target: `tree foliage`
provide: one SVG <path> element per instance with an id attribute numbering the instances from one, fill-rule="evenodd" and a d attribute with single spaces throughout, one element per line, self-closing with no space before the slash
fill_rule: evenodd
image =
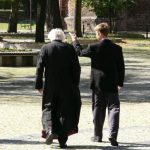
<path id="1" fill-rule="evenodd" d="M 119 14 L 123 12 L 123 11 L 128 9 L 135 5 L 136 0 L 91 0 L 93 1 L 89 0 L 83 0 L 83 5 L 88 6 L 90 6 L 95 13 L 96 13 L 97 17 L 108 18 L 109 20 L 110 26 L 110 30 L 111 30 L 113 22 L 114 19 L 119 16 Z"/>
<path id="2" fill-rule="evenodd" d="M 109 15 L 109 11 L 110 7 L 111 7 L 113 11 L 119 13 L 124 10 L 130 8 L 135 4 L 136 0 L 91 0 L 93 1 L 89 0 L 83 0 L 83 5 L 92 7 L 92 8 L 98 17 L 102 17 L 107 16 Z"/>
<path id="3" fill-rule="evenodd" d="M 10 9 L 11 5 L 10 1 L 12 0 L 0 0 L 0 9 Z"/>

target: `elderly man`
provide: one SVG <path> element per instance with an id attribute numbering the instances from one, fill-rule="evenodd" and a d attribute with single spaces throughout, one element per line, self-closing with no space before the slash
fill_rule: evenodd
<path id="1" fill-rule="evenodd" d="M 71 35 L 72 40 L 75 48 L 79 56 L 91 57 L 91 80 L 92 98 L 93 121 L 94 123 L 94 137 L 92 137 L 92 141 L 95 142 L 102 142 L 103 133 L 102 133 L 105 117 L 106 107 L 108 107 L 109 132 L 109 142 L 110 140 L 112 146 L 118 146 L 117 138 L 119 126 L 119 120 L 120 104 L 118 94 L 118 89 L 121 89 L 123 86 L 125 69 L 124 68 L 124 61 L 123 57 L 122 48 L 118 45 L 115 44 L 110 40 L 107 37 L 109 29 L 107 23 L 101 23 L 95 27 L 96 37 L 99 41 L 96 43 L 90 44 L 87 48 L 82 50 L 82 48 L 77 39 L 76 35 L 72 34 Z"/>
<path id="2" fill-rule="evenodd" d="M 43 126 L 46 131 L 46 143 L 51 144 L 53 139 L 58 135 L 58 140 L 61 148 L 67 147 L 66 143 L 69 135 L 78 132 L 78 126 L 79 118 L 81 103 L 79 87 L 80 75 L 80 67 L 77 55 L 73 46 L 62 41 L 66 38 L 64 32 L 60 29 L 52 29 L 48 36 L 51 41 L 51 43 L 46 44 L 42 47 L 39 58 L 37 63 L 36 76 L 36 83 L 35 87 L 39 92 L 43 94 L 43 99 L 42 108 L 43 112 L 42 117 L 42 122 Z M 45 81 L 43 85 L 43 72 L 44 73 Z"/>

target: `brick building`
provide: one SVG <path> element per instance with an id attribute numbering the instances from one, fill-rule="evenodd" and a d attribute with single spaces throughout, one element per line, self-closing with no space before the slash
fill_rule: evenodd
<path id="1" fill-rule="evenodd" d="M 136 0 L 136 6 L 130 10 L 120 14 L 119 18 L 117 22 L 118 30 L 123 31 L 134 31 L 139 30 L 144 31 L 146 30 L 146 26 L 149 24 L 150 27 L 150 0 Z M 69 29 L 67 30 L 71 30 L 73 29 L 73 25 L 74 13 L 75 0 L 60 0 L 60 5 L 61 13 L 64 19 L 65 24 L 65 28 Z M 82 11 L 82 26 L 84 23 L 85 29 L 85 30 L 92 31 L 92 30 L 96 23 L 95 21 L 96 17 L 94 12 L 89 11 L 87 8 L 83 8 Z"/>

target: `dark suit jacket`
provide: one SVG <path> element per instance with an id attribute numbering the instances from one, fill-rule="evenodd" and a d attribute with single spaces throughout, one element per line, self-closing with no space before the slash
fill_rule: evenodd
<path id="1" fill-rule="evenodd" d="M 81 56 L 90 57 L 91 59 L 91 80 L 90 85 L 91 89 L 97 89 L 102 91 L 111 92 L 118 92 L 118 86 L 123 86 L 125 70 L 124 64 L 124 60 L 123 56 L 122 49 L 119 45 L 114 44 L 113 42 L 108 39 L 105 39 L 101 41 L 90 45 L 85 49 L 82 50 L 82 48 L 78 41 L 75 41 L 73 44 L 75 48 L 78 55 Z"/>
<path id="2" fill-rule="evenodd" d="M 78 87 L 80 79 L 80 67 L 78 59 L 78 57 L 73 46 L 72 45 L 56 40 L 52 42 L 43 46 L 41 50 L 37 64 L 36 75 L 36 81 L 35 88 L 38 89 L 44 88 L 43 95 L 43 100 L 42 109 L 45 109 L 46 106 L 52 107 L 52 109 L 54 105 L 55 109 L 57 106 L 57 113 L 60 117 L 69 118 L 68 123 L 69 124 L 68 131 L 69 133 L 69 128 L 74 128 L 78 124 L 80 109 L 81 103 L 79 87 Z M 43 75 L 44 73 L 45 81 L 43 85 L 43 82 Z"/>

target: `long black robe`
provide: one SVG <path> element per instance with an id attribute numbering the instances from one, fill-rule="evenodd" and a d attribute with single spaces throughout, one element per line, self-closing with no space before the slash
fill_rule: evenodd
<path id="1" fill-rule="evenodd" d="M 36 83 L 35 88 L 38 89 L 42 89 L 43 87 L 43 96 L 42 109 L 44 113 L 43 125 L 44 123 L 47 130 L 48 126 L 52 126 L 52 130 L 56 133 L 64 132 L 68 134 L 74 130 L 74 129 L 78 129 L 78 125 L 80 112 L 81 102 L 79 87 L 80 75 L 80 67 L 78 57 L 72 45 L 56 40 L 50 43 L 43 46 L 41 50 L 37 64 L 36 75 Z M 43 82 L 43 73 L 45 78 L 45 82 Z M 47 120 L 46 122 L 44 121 Z"/>

